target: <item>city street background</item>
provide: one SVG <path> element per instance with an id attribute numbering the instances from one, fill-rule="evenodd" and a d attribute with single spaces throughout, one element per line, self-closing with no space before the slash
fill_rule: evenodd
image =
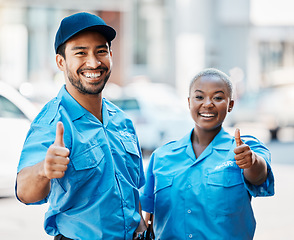
<path id="1" fill-rule="evenodd" d="M 292 153 L 294 147 L 294 143 L 283 143 L 274 141 L 276 142 L 270 142 L 268 145 L 272 153 L 272 165 L 275 177 L 275 189 L 276 193 L 274 197 L 262 198 L 255 198 L 252 200 L 257 224 L 256 234 L 254 240 L 290 240 L 294 239 L 293 223 L 294 217 L 294 209 L 293 205 L 294 201 L 294 193 L 293 189 L 294 181 L 293 175 L 294 171 L 294 167 Z M 52 240 L 51 236 L 46 235 L 43 229 L 43 224 L 44 214 L 48 206 L 47 205 L 37 206 L 27 206 L 20 203 L 14 198 L 2 198 L 0 201 L 0 239 L 20 240 Z M 146 166 L 149 160 L 145 160 Z"/>
<path id="2" fill-rule="evenodd" d="M 276 196 L 267 198 L 257 198 L 252 200 L 257 223 L 255 240 L 293 240 L 294 209 L 293 205 L 294 199 L 294 161 L 293 157 L 294 139 L 294 1 L 288 0 L 135 0 L 87 0 L 87 4 L 79 0 L 0 0 L 0 172 L 0 239 L 19 240 L 45 240 L 53 238 L 46 235 L 43 229 L 44 214 L 48 206 L 25 206 L 12 197 L 3 197 L 7 190 L 13 192 L 15 174 L 22 145 L 31 122 L 44 104 L 56 95 L 64 81 L 63 75 L 56 66 L 54 47 L 54 37 L 61 19 L 70 14 L 80 11 L 87 11 L 101 16 L 105 22 L 116 29 L 117 35 L 111 45 L 113 53 L 113 70 L 103 95 L 120 107 L 132 118 L 145 157 L 144 164 L 148 165 L 148 153 L 158 146 L 184 135 L 193 125 L 188 109 L 187 96 L 190 81 L 194 75 L 204 68 L 215 67 L 228 74 L 233 82 L 235 103 L 234 110 L 228 115 L 225 125 L 232 130 L 239 126 L 242 134 L 250 134 L 265 142 L 272 152 L 273 171 L 275 176 Z"/>

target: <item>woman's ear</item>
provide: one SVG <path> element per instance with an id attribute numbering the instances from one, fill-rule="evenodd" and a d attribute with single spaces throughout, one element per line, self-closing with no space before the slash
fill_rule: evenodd
<path id="1" fill-rule="evenodd" d="M 58 67 L 61 71 L 64 71 L 65 69 L 65 61 L 64 57 L 59 54 L 56 54 L 56 63 Z"/>
<path id="2" fill-rule="evenodd" d="M 190 110 L 190 97 L 187 98 L 188 102 L 188 106 Z"/>
<path id="3" fill-rule="evenodd" d="M 233 108 L 234 104 L 234 100 L 232 99 L 231 98 L 229 105 L 228 112 L 231 112 Z"/>

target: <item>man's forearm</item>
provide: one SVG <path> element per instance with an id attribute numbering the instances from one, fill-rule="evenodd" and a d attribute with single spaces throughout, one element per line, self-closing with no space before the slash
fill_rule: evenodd
<path id="1" fill-rule="evenodd" d="M 24 203 L 33 203 L 39 201 L 43 199 L 49 194 L 50 190 L 50 179 L 46 178 L 43 172 L 44 167 L 44 165 L 43 161 L 33 166 L 27 167 L 23 169 L 18 173 L 17 178 L 17 195 L 20 200 Z"/>

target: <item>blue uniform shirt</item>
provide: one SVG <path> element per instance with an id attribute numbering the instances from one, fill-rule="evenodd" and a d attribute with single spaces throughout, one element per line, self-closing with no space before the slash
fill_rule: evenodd
<path id="1" fill-rule="evenodd" d="M 45 159 L 46 152 L 55 139 L 57 121 L 62 121 L 65 129 L 64 138 L 65 145 L 70 151 L 68 168 L 63 178 L 51 180 L 51 191 L 47 198 L 35 204 L 40 204 L 49 201 L 50 205 L 45 217 L 45 231 L 52 236 L 60 233 L 69 238 L 87 240 L 110 239 L 132 239 L 133 233 L 137 227 L 141 218 L 138 212 L 139 202 L 139 188 L 145 183 L 141 153 L 133 125 L 123 112 L 107 100 L 103 98 L 102 107 L 103 124 L 89 112 L 76 102 L 63 86 L 56 98 L 49 102 L 42 110 L 32 124 L 25 142 L 18 167 L 18 172 L 25 167 L 33 165 Z"/>
<path id="2" fill-rule="evenodd" d="M 266 160 L 268 168 L 268 177 L 265 183 L 259 186 L 255 186 L 246 181 L 241 170 L 235 162 L 233 150 L 236 146 L 235 139 L 222 129 L 200 156 L 196 159 L 192 146 L 191 139 L 192 132 L 180 140 L 165 145 L 156 150 L 152 155 L 147 172 L 146 183 L 142 190 L 140 200 L 144 211 L 154 213 L 154 228 L 156 239 L 165 240 L 171 239 L 224 240 L 248 240 L 253 238 L 256 225 L 251 205 L 251 196 L 270 196 L 274 194 L 274 180 L 270 165 L 270 152 L 262 143 L 252 136 L 243 136 L 242 141 L 249 145 L 251 149 Z"/>

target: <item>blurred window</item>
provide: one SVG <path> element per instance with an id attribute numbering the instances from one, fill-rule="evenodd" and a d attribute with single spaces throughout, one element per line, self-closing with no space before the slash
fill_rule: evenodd
<path id="1" fill-rule="evenodd" d="M 276 77 L 270 73 L 278 70 L 289 69 L 294 69 L 294 42 L 286 41 L 263 41 L 259 43 L 259 53 L 261 72 L 262 85 L 265 87 L 271 86 L 274 82 L 279 81 L 284 81 L 285 74 L 279 76 L 281 77 Z"/>
<path id="2" fill-rule="evenodd" d="M 9 118 L 26 118 L 23 112 L 14 104 L 6 98 L 4 96 L 0 96 L 0 117 Z"/>

